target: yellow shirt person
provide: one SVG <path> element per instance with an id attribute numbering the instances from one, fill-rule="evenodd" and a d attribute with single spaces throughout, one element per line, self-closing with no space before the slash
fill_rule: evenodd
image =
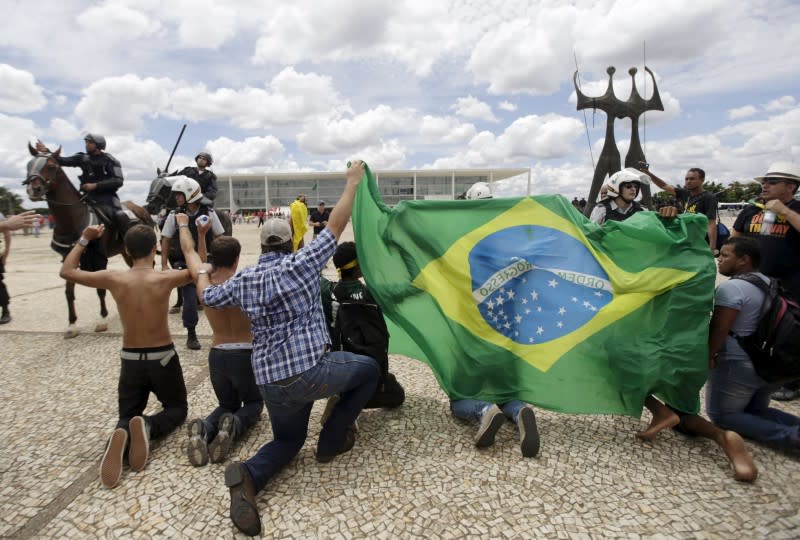
<path id="1" fill-rule="evenodd" d="M 290 206 L 290 212 L 293 235 L 293 247 L 295 251 L 303 246 L 303 238 L 308 229 L 307 220 L 308 222 L 308 210 L 305 203 L 306 197 L 302 193 Z"/>

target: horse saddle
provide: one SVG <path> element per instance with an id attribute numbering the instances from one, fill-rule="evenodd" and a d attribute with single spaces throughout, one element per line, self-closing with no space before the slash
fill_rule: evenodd
<path id="1" fill-rule="evenodd" d="M 90 208 L 90 214 L 94 214 L 94 218 L 90 218 L 90 224 L 101 223 L 112 230 L 115 235 L 122 239 L 126 231 L 133 225 L 139 223 L 139 219 L 131 210 L 123 206 L 120 210 L 109 206 L 92 205 Z"/>

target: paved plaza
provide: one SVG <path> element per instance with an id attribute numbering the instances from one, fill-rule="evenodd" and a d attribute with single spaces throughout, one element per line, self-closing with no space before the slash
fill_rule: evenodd
<path id="1" fill-rule="evenodd" d="M 407 401 L 400 409 L 363 412 L 355 449 L 325 465 L 313 458 L 323 403 L 314 405 L 307 442 L 297 458 L 257 497 L 265 538 L 584 538 L 596 537 L 719 538 L 797 538 L 800 534 L 800 458 L 747 442 L 761 474 L 753 485 L 736 482 L 721 450 L 713 442 L 666 431 L 649 444 L 633 436 L 650 419 L 646 411 L 641 419 L 603 415 L 565 415 L 536 409 L 542 445 L 538 458 L 521 458 L 516 427 L 507 422 L 493 447 L 478 450 L 471 443 L 477 425 L 456 421 L 449 413 L 448 400 L 425 363 L 393 355 L 392 370 L 406 389 Z M 152 446 L 151 459 L 143 472 L 125 471 L 119 485 L 111 490 L 100 487 L 97 465 L 117 417 L 117 385 L 121 329 L 114 301 L 109 294 L 109 331 L 93 333 L 100 309 L 94 290 L 76 287 L 79 336 L 65 341 L 66 307 L 62 281 L 58 278 L 59 258 L 49 247 L 49 229 L 39 238 L 15 234 L 5 277 L 12 299 L 12 323 L 0 327 L 2 359 L 0 426 L 0 537 L 92 538 L 202 538 L 239 537 L 228 516 L 228 492 L 223 479 L 224 463 L 192 468 L 185 455 L 187 437 L 185 427 Z M 208 414 L 216 404 L 206 368 L 211 332 L 203 317 L 198 328 L 203 350 L 188 351 L 179 315 L 169 317 L 189 393 L 189 419 Z M 265 412 L 260 422 L 232 452 L 233 459 L 246 459 L 271 437 Z M 242 265 L 253 264 L 259 252 L 256 225 L 235 225 L 234 233 L 243 243 Z M 776 406 L 800 415 L 800 401 Z M 124 268 L 119 256 L 109 266 Z"/>

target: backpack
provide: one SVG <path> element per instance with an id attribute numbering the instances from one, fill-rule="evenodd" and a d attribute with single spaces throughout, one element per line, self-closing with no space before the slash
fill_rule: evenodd
<path id="1" fill-rule="evenodd" d="M 741 279 L 758 287 L 766 295 L 761 308 L 757 328 L 753 334 L 746 336 L 739 336 L 731 333 L 750 358 L 758 375 L 769 383 L 784 382 L 800 378 L 800 305 L 795 301 L 785 296 L 782 288 L 777 280 L 771 278 L 768 285 L 760 277 L 750 273 L 732 276 L 732 279 Z"/>
<path id="2" fill-rule="evenodd" d="M 727 226 L 722 223 L 718 221 L 716 226 L 717 230 L 716 245 L 716 249 L 720 250 L 721 248 L 730 237 L 730 232 Z"/>
<path id="3" fill-rule="evenodd" d="M 400 406 L 405 400 L 404 390 L 394 375 L 389 372 L 388 363 L 389 333 L 380 307 L 376 304 L 352 301 L 343 301 L 331 310 L 336 314 L 331 334 L 334 350 L 341 350 L 372 357 L 379 363 L 381 374 L 379 383 L 374 395 L 363 408 L 392 408 Z"/>

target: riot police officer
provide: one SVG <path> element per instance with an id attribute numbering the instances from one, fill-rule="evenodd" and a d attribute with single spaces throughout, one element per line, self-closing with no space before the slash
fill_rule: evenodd
<path id="1" fill-rule="evenodd" d="M 59 166 L 76 167 L 81 168 L 80 181 L 80 188 L 85 194 L 88 202 L 106 214 L 112 225 L 123 233 L 128 225 L 128 216 L 123 210 L 116 191 L 123 185 L 123 176 L 121 166 L 118 160 L 104 151 L 106 147 L 106 141 L 103 136 L 95 133 L 88 133 L 84 138 L 86 153 L 80 152 L 72 156 L 58 158 Z M 36 150 L 42 152 L 50 151 L 41 141 L 37 141 Z"/>
<path id="2" fill-rule="evenodd" d="M 196 155 L 195 159 L 196 167 L 186 167 L 180 171 L 171 174 L 170 176 L 185 176 L 198 182 L 201 188 L 204 199 L 200 202 L 207 206 L 212 206 L 218 190 L 217 185 L 217 178 L 214 172 L 207 168 L 213 164 L 213 158 L 211 154 L 202 150 Z"/>

